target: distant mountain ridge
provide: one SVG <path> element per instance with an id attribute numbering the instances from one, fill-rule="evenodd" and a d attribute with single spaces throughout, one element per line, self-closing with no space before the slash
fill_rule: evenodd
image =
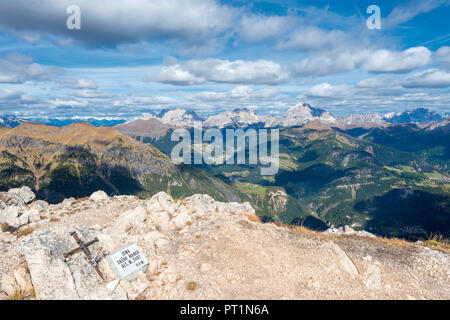
<path id="1" fill-rule="evenodd" d="M 25 119 L 19 118 L 13 115 L 3 115 L 5 116 L 0 116 L 0 125 L 6 127 L 13 128 L 17 126 L 26 121 Z"/>
<path id="2" fill-rule="evenodd" d="M 96 127 L 88 123 L 74 123 L 64 127 L 49 126 L 30 122 L 22 124 L 14 128 L 0 127 L 0 190 L 6 190 L 18 186 L 28 186 L 38 194 L 39 198 L 52 202 L 57 202 L 69 197 L 84 197 L 96 190 L 101 189 L 111 195 L 124 194 L 131 194 L 145 197 L 166 189 L 174 198 L 201 192 L 207 192 L 215 198 L 223 200 L 239 201 L 240 199 L 236 192 L 219 180 L 196 168 L 178 168 L 170 158 L 149 144 L 144 144 L 110 127 Z"/>
<path id="3" fill-rule="evenodd" d="M 213 127 L 218 128 L 234 127 L 239 128 L 254 127 L 275 128 L 300 126 L 311 121 L 318 120 L 328 125 L 344 129 L 355 127 L 362 127 L 385 126 L 391 124 L 399 124 L 408 123 L 423 124 L 442 121 L 448 114 L 442 115 L 434 110 L 422 107 L 402 112 L 390 112 L 383 114 L 376 112 L 368 114 L 351 114 L 341 117 L 337 117 L 323 109 L 313 107 L 309 104 L 300 102 L 279 116 L 259 115 L 252 109 L 246 108 L 237 108 L 218 113 L 204 118 L 193 111 L 180 108 L 174 109 L 164 109 L 157 113 L 145 113 L 141 116 L 128 120 L 115 117 L 89 117 L 55 118 L 42 119 L 38 118 L 21 118 L 11 115 L 0 116 L 0 125 L 12 128 L 28 121 L 42 123 L 49 125 L 61 127 L 76 122 L 88 122 L 98 127 L 103 126 L 111 127 L 125 123 L 129 126 L 132 122 L 152 119 L 153 125 L 156 120 L 170 127 L 180 127 L 189 128 L 201 126 L 207 128 Z"/>
<path id="4" fill-rule="evenodd" d="M 384 121 L 392 123 L 424 123 L 435 122 L 440 121 L 444 119 L 444 117 L 435 111 L 427 108 L 417 108 L 412 110 L 408 110 L 400 113 L 388 114 L 383 117 Z"/>

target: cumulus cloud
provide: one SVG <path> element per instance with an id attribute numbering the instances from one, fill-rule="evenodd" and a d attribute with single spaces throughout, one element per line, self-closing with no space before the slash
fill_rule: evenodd
<path id="1" fill-rule="evenodd" d="M 188 42 L 192 41 L 197 42 L 218 35 L 233 25 L 236 9 L 222 4 L 214 0 L 173 0 L 169 1 L 159 0 L 152 1 L 142 0 L 125 1 L 107 0 L 100 1 L 82 0 L 40 0 L 38 5 L 34 5 L 27 0 L 0 1 L 0 26 L 4 29 L 16 32 L 29 39 L 35 39 L 41 36 L 53 36 L 73 39 L 84 44 L 114 46 L 120 44 L 149 40 L 172 39 Z M 81 9 L 81 30 L 68 30 L 65 23 L 68 16 L 65 11 L 69 5 L 78 5 Z"/>
<path id="2" fill-rule="evenodd" d="M 0 56 L 0 83 L 23 83 L 27 81 L 48 81 L 52 80 L 62 72 L 58 68 L 42 65 L 37 63 L 33 63 L 31 57 L 18 54 L 10 54 L 5 56 Z"/>
<path id="3" fill-rule="evenodd" d="M 305 95 L 311 97 L 324 98 L 328 98 L 341 97 L 345 95 L 349 92 L 350 88 L 349 86 L 345 85 L 332 85 L 326 82 L 315 85 L 308 90 L 306 91 Z"/>
<path id="4" fill-rule="evenodd" d="M 171 65 L 166 65 L 162 67 L 155 79 L 158 82 L 170 84 L 183 86 L 199 84 L 204 83 L 205 79 L 201 77 L 197 77 L 188 70 L 184 69 L 181 65 L 177 64 Z M 146 81 L 150 81 L 152 79 L 147 78 Z"/>
<path id="5" fill-rule="evenodd" d="M 384 49 L 373 51 L 367 49 L 343 50 L 345 51 L 336 50 L 328 53 L 306 58 L 297 63 L 293 63 L 293 70 L 298 74 L 304 76 L 321 76 L 350 71 L 361 68 L 373 73 L 406 73 L 425 66 L 430 63 L 432 54 L 430 50 L 425 47 L 414 47 L 401 51 L 392 51 Z"/>
<path id="6" fill-rule="evenodd" d="M 98 87 L 97 83 L 94 81 L 90 79 L 82 78 L 78 78 L 80 79 L 64 79 L 60 81 L 61 84 L 69 88 L 76 89 L 97 89 Z"/>
<path id="7" fill-rule="evenodd" d="M 262 41 L 275 38 L 285 31 L 288 28 L 294 25 L 295 21 L 292 17 L 280 16 L 249 15 L 246 15 L 241 18 L 240 25 L 240 37 L 249 43 Z"/>
<path id="8" fill-rule="evenodd" d="M 268 102 L 272 103 L 276 100 L 285 100 L 286 97 L 280 94 L 279 90 L 272 88 L 267 88 L 256 90 L 248 86 L 242 85 L 241 86 L 237 86 L 228 91 L 224 92 L 204 91 L 186 95 L 186 100 L 194 102 L 207 103 L 211 103 L 230 104 L 236 106 L 251 104 L 263 104 Z"/>
<path id="9" fill-rule="evenodd" d="M 110 98 L 113 96 L 103 92 L 90 90 L 84 89 L 80 90 L 73 90 L 69 92 L 70 95 L 75 97 L 82 98 L 86 98 L 103 99 Z"/>
<path id="10" fill-rule="evenodd" d="M 284 49 L 310 50 L 325 49 L 335 48 L 336 47 L 343 44 L 347 39 L 347 35 L 341 30 L 336 30 L 326 31 L 316 27 L 311 26 L 305 27 L 300 30 L 294 32 L 289 36 L 287 41 L 279 44 L 279 48 Z"/>
<path id="11" fill-rule="evenodd" d="M 290 78 L 290 74 L 286 68 L 274 62 L 266 60 L 248 61 L 238 60 L 234 61 L 215 59 L 208 59 L 204 60 L 191 60 L 182 66 L 178 64 L 167 66 L 164 65 L 156 77 L 156 81 L 178 85 L 189 85 L 202 83 L 208 81 L 223 83 L 273 85 L 287 82 Z"/>
<path id="12" fill-rule="evenodd" d="M 88 102 L 86 101 L 73 100 L 69 100 L 57 98 L 50 100 L 50 102 L 51 106 L 56 107 L 84 107 L 88 106 Z"/>
<path id="13" fill-rule="evenodd" d="M 363 68 L 374 73 L 406 73 L 418 68 L 426 66 L 431 60 L 431 51 L 425 47 L 413 47 L 406 50 L 398 52 L 396 51 L 391 51 L 384 49 L 378 50 L 372 53 L 364 63 Z"/>
<path id="14" fill-rule="evenodd" d="M 447 70 L 450 70 L 450 48 L 449 46 L 446 46 L 442 47 L 435 52 L 435 58 L 438 63 L 447 68 Z"/>
<path id="15" fill-rule="evenodd" d="M 172 104 L 173 104 L 177 102 L 177 100 L 173 98 L 169 97 L 161 96 L 134 96 L 132 97 L 128 97 L 124 99 L 119 100 L 115 100 L 113 104 L 115 106 L 132 106 L 139 105 L 137 106 L 148 105 Z"/>
<path id="16" fill-rule="evenodd" d="M 445 88 L 450 87 L 450 72 L 444 70 L 436 69 L 429 69 L 422 72 L 417 73 L 405 79 L 402 83 L 404 87 L 409 88 Z"/>
<path id="17" fill-rule="evenodd" d="M 298 74 L 304 76 L 320 76 L 349 71 L 359 68 L 364 60 L 369 54 L 369 50 L 359 50 L 353 51 L 345 50 L 347 51 L 337 52 L 335 51 L 330 53 L 306 58 L 297 63 L 293 63 L 293 70 Z"/>

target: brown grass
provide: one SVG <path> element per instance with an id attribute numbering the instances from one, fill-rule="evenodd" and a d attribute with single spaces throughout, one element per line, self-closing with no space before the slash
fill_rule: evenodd
<path id="1" fill-rule="evenodd" d="M 197 283 L 192 281 L 190 282 L 186 285 L 186 289 L 190 291 L 195 291 L 199 287 Z"/>
<path id="2" fill-rule="evenodd" d="M 10 226 L 6 223 L 2 223 L 1 225 L 0 223 L 0 227 L 1 231 L 5 232 L 8 228 Z"/>
<path id="3" fill-rule="evenodd" d="M 247 214 L 245 215 L 249 218 L 247 219 L 253 222 L 257 222 L 259 223 L 261 222 L 261 218 L 258 216 L 254 214 Z"/>
<path id="4" fill-rule="evenodd" d="M 247 220 L 239 220 L 238 223 L 248 228 L 252 228 L 253 227 L 251 223 Z"/>
<path id="5" fill-rule="evenodd" d="M 26 227 L 26 228 L 19 230 L 18 235 L 19 237 L 23 237 L 28 235 L 32 233 L 33 233 L 34 229 L 31 227 Z"/>
<path id="6" fill-rule="evenodd" d="M 81 202 L 89 200 L 89 197 L 85 197 L 77 199 L 73 202 L 73 204 L 77 204 Z"/>
<path id="7" fill-rule="evenodd" d="M 450 252 L 450 239 L 443 236 L 443 235 L 436 233 L 431 233 L 431 234 L 427 236 L 427 240 L 424 241 L 424 245 L 425 245 L 434 249 L 435 249 L 446 252 Z"/>
<path id="8" fill-rule="evenodd" d="M 23 292 L 21 291 L 23 290 L 16 290 L 13 294 L 8 296 L 7 299 L 8 300 L 24 300 L 25 298 L 25 296 Z"/>

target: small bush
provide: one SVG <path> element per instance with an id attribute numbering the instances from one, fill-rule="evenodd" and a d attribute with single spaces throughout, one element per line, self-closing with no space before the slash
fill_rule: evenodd
<path id="1" fill-rule="evenodd" d="M 429 235 L 427 240 L 424 241 L 424 244 L 431 247 L 440 248 L 448 250 L 450 250 L 450 239 L 446 238 L 442 235 L 435 233 L 433 235 L 433 233 Z"/>

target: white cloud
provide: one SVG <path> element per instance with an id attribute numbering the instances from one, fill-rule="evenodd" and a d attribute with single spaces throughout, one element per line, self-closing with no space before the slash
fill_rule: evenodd
<path id="1" fill-rule="evenodd" d="M 293 68 L 296 73 L 303 76 L 320 76 L 332 74 L 349 71 L 359 68 L 363 61 L 369 54 L 369 50 L 358 50 L 352 51 L 346 50 L 348 51 L 336 52 L 336 51 L 321 55 L 303 59 L 303 60 L 293 65 Z"/>
<path id="2" fill-rule="evenodd" d="M 31 57 L 19 54 L 12 54 L 5 56 L 0 56 L 0 83 L 23 83 L 27 81 L 49 81 L 55 78 L 62 71 L 54 67 L 45 66 L 37 63 L 33 63 Z"/>
<path id="3" fill-rule="evenodd" d="M 50 99 L 50 104 L 55 107 L 84 107 L 88 106 L 88 102 L 86 101 L 71 100 L 67 100 L 56 98 L 51 100 Z"/>
<path id="4" fill-rule="evenodd" d="M 398 52 L 396 51 L 391 51 L 384 49 L 378 50 L 372 53 L 364 63 L 362 68 L 374 73 L 406 73 L 418 68 L 426 66 L 431 60 L 431 51 L 425 47 L 413 47 L 406 50 Z"/>
<path id="5" fill-rule="evenodd" d="M 4 89 L 6 90 L 0 90 L 0 99 L 5 100 L 9 100 L 18 99 L 22 97 L 23 93 L 20 91 L 8 89 Z"/>
<path id="6" fill-rule="evenodd" d="M 272 103 L 276 100 L 283 100 L 285 99 L 276 88 L 266 88 L 258 90 L 255 90 L 248 86 L 239 85 L 226 92 L 220 92 L 204 91 L 186 95 L 186 100 L 195 102 L 208 103 L 215 103 L 236 105 L 240 106 L 249 104 L 263 104 L 268 102 Z"/>
<path id="7" fill-rule="evenodd" d="M 361 80 L 362 81 L 357 82 L 355 86 L 359 88 L 383 88 L 396 86 L 398 81 L 394 79 L 389 78 L 385 78 L 373 77 L 374 78 L 369 78 Z"/>
<path id="8" fill-rule="evenodd" d="M 308 90 L 306 91 L 305 95 L 310 97 L 325 98 L 330 98 L 341 97 L 345 95 L 349 92 L 350 88 L 349 86 L 345 85 L 336 85 L 334 86 L 326 82 L 315 85 Z"/>
<path id="9" fill-rule="evenodd" d="M 278 36 L 288 28 L 294 24 L 294 19 L 290 17 L 282 16 L 275 16 L 253 15 L 246 15 L 241 18 L 240 24 L 240 35 L 245 41 L 250 43 L 262 41 L 274 38 Z"/>
<path id="10" fill-rule="evenodd" d="M 286 82 L 290 79 L 290 75 L 287 69 L 277 63 L 271 61 L 265 60 L 250 61 L 236 60 L 235 61 L 214 59 L 207 59 L 205 60 L 191 60 L 185 64 L 185 68 L 190 72 L 197 77 L 205 79 L 209 81 L 225 83 L 246 84 L 260 84 L 273 85 Z"/>
<path id="11" fill-rule="evenodd" d="M 311 27 L 305 27 L 299 30 L 294 32 L 289 36 L 287 41 L 279 44 L 279 48 L 284 49 L 310 50 L 325 49 L 329 50 L 343 44 L 347 40 L 347 36 L 344 32 L 340 30 L 336 30 L 326 31 L 319 28 L 310 26 Z"/>
<path id="12" fill-rule="evenodd" d="M 69 92 L 70 95 L 75 97 L 82 98 L 91 98 L 100 99 L 111 98 L 112 96 L 113 95 L 109 95 L 102 92 L 89 90 L 84 89 L 82 90 L 73 90 Z"/>
<path id="13" fill-rule="evenodd" d="M 429 69 L 415 74 L 414 74 L 403 81 L 403 86 L 407 88 L 443 88 L 450 87 L 450 72 L 438 69 Z"/>
<path id="14" fill-rule="evenodd" d="M 176 85 L 186 86 L 187 85 L 193 85 L 202 83 L 206 80 L 201 77 L 197 77 L 189 71 L 184 69 L 181 65 L 177 64 L 172 65 L 166 65 L 162 67 L 155 80 L 162 83 L 166 83 Z"/>
<path id="15" fill-rule="evenodd" d="M 342 51 L 337 50 L 324 54 L 307 58 L 293 65 L 293 68 L 296 73 L 303 76 L 321 76 L 344 72 L 362 68 L 373 73 L 405 73 L 424 66 L 431 62 L 431 51 L 425 47 L 414 47 L 401 51 L 392 51 L 384 49 L 373 51 L 366 49 L 356 49 L 352 51 L 348 50 Z"/>
<path id="16" fill-rule="evenodd" d="M 97 89 L 98 87 L 97 83 L 94 81 L 90 79 L 82 78 L 78 78 L 80 79 L 65 79 L 61 80 L 61 84 L 62 84 L 67 87 L 75 89 Z"/>
<path id="17" fill-rule="evenodd" d="M 394 27 L 399 24 L 407 22 L 411 20 L 422 13 L 426 13 L 432 10 L 447 4 L 449 4 L 449 0 L 436 0 L 418 1 L 412 0 L 405 4 L 400 5 L 395 7 L 391 12 L 387 18 L 382 23 L 383 27 L 388 28 Z"/>
<path id="18" fill-rule="evenodd" d="M 132 97 L 128 97 L 124 99 L 114 101 L 114 106 L 120 106 L 149 105 L 172 104 L 177 103 L 176 99 L 170 97 L 160 96 L 134 96 Z"/>
<path id="19" fill-rule="evenodd" d="M 444 46 L 437 50 L 435 54 L 435 58 L 439 64 L 440 64 L 450 70 L 450 47 L 448 46 Z"/>
<path id="20" fill-rule="evenodd" d="M 114 45 L 148 40 L 175 39 L 184 42 L 198 42 L 218 35 L 232 26 L 237 10 L 213 0 L 155 0 L 151 1 L 145 0 L 122 1 L 110 0 L 97 1 L 85 0 L 40 0 L 38 5 L 30 5 L 29 0 L 16 0 L 14 1 L 0 1 L 0 25 L 5 29 L 19 33 L 26 38 L 35 40 L 42 36 L 53 36 L 74 39 L 89 45 Z M 66 9 L 69 5 L 78 5 L 81 9 L 81 32 L 72 32 L 65 27 Z"/>

